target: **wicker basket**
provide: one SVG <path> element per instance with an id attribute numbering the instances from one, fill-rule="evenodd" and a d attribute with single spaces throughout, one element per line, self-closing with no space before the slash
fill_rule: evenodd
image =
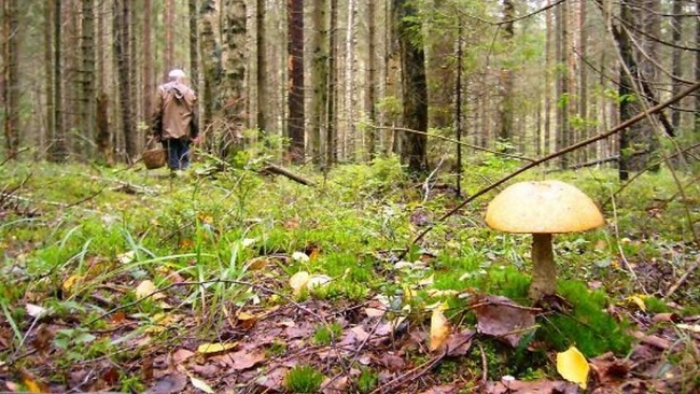
<path id="1" fill-rule="evenodd" d="M 155 143 L 152 147 L 146 150 L 142 153 L 142 158 L 147 169 L 157 169 L 165 166 L 166 162 L 166 152 L 161 143 Z"/>

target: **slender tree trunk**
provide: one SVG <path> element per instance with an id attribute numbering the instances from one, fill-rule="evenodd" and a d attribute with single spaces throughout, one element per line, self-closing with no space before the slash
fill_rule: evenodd
<path id="1" fill-rule="evenodd" d="M 165 32 L 165 65 L 164 69 L 166 73 L 171 69 L 175 67 L 174 60 L 174 40 L 173 35 L 175 26 L 174 25 L 174 0 L 165 0 L 165 24 L 164 28 Z"/>
<path id="2" fill-rule="evenodd" d="M 456 193 L 458 198 L 461 198 L 462 161 L 462 146 L 461 142 L 462 138 L 462 94 L 463 84 L 462 80 L 463 58 L 463 29 L 461 16 L 457 20 L 458 27 L 457 36 L 457 52 L 456 50 L 457 71 L 455 87 L 455 120 L 456 140 L 461 143 L 457 143 L 456 152 L 457 160 Z"/>
<path id="3" fill-rule="evenodd" d="M 696 138 L 700 138 L 700 94 L 695 93 L 695 98 L 694 105 L 695 109 L 694 126 L 694 131 Z M 694 77 L 696 81 L 700 81 L 700 50 L 695 52 L 694 67 Z M 700 18 L 697 18 L 695 28 L 695 42 L 700 44 Z M 700 15 L 700 2 L 696 2 L 695 10 L 696 14 Z"/>
<path id="4" fill-rule="evenodd" d="M 634 90 L 633 83 L 631 75 L 636 75 L 637 71 L 632 65 L 637 63 L 634 62 L 630 38 L 623 28 L 621 34 L 618 40 L 618 45 L 622 62 L 619 73 L 619 81 L 618 96 L 620 97 L 619 110 L 620 121 L 623 122 L 629 119 L 634 115 L 631 103 Z M 618 177 L 621 182 L 629 179 L 630 134 L 631 130 L 629 128 L 622 130 L 619 134 L 619 160 Z M 632 13 L 626 1 L 622 1 L 621 5 L 620 22 L 631 27 L 634 23 Z"/>
<path id="5" fill-rule="evenodd" d="M 683 18 L 682 16 L 684 0 L 673 0 L 671 22 L 672 38 L 673 44 L 679 46 L 682 44 L 683 22 Z M 672 48 L 672 75 L 676 78 L 682 78 L 682 50 L 678 48 Z M 676 130 L 679 129 L 681 122 L 681 111 L 674 109 L 671 114 L 671 123 Z M 675 96 L 681 91 L 681 83 L 673 79 L 671 96 Z"/>
<path id="6" fill-rule="evenodd" d="M 130 22 L 130 0 L 115 0 L 114 35 L 114 51 L 117 62 L 117 77 L 119 84 L 119 99 L 122 131 L 124 139 L 126 154 L 126 159 L 129 164 L 135 158 L 138 152 L 137 143 L 133 123 L 132 109 L 129 96 L 132 91 L 128 56 L 129 52 L 130 34 L 129 30 Z"/>
<path id="7" fill-rule="evenodd" d="M 354 50 L 355 24 L 356 5 L 355 0 L 348 0 L 347 24 L 345 42 L 345 91 L 344 104 L 346 115 L 346 125 L 344 135 L 344 144 L 345 149 L 343 149 L 347 156 L 353 157 L 356 153 L 355 134 L 354 103 L 354 70 L 355 54 Z"/>
<path id="8" fill-rule="evenodd" d="M 328 25 L 327 20 L 328 8 L 328 4 L 327 0 L 315 1 L 313 15 L 314 31 L 312 39 L 313 53 L 313 66 L 312 78 L 313 94 L 311 106 L 309 141 L 313 163 L 318 166 L 322 163 L 321 149 L 321 140 L 322 130 L 326 130 L 326 112 L 328 97 L 328 80 L 329 76 L 328 63 L 329 58 L 328 53 Z"/>
<path id="9" fill-rule="evenodd" d="M 267 57 L 266 54 L 267 48 L 266 15 L 266 9 L 265 0 L 256 0 L 256 36 L 257 46 L 256 50 L 257 60 L 257 72 L 256 76 L 257 86 L 257 128 L 265 135 L 268 128 L 267 119 L 269 108 L 268 102 L 269 98 Z"/>
<path id="10" fill-rule="evenodd" d="M 329 42 L 329 60 L 328 64 L 329 78 L 327 99 L 326 142 L 326 168 L 328 169 L 338 161 L 337 126 L 336 119 L 337 87 L 338 83 L 336 62 L 338 51 L 336 43 L 337 41 L 338 0 L 330 0 L 330 21 L 328 38 Z"/>
<path id="11" fill-rule="evenodd" d="M 52 26 L 54 30 L 53 35 L 53 110 L 53 115 L 54 132 L 52 136 L 51 155 L 51 160 L 57 162 L 63 162 L 67 159 L 68 151 L 67 138 L 63 123 L 62 87 L 62 54 L 61 35 L 62 29 L 61 16 L 62 0 L 54 0 L 53 22 Z"/>
<path id="12" fill-rule="evenodd" d="M 500 102 L 498 108 L 498 115 L 499 121 L 498 134 L 499 142 L 503 144 L 501 150 L 506 151 L 511 151 L 513 142 L 513 81 L 512 70 L 508 67 L 502 66 L 500 73 Z M 503 36 L 506 56 L 511 56 L 510 50 L 513 46 L 514 36 L 514 22 L 515 10 L 513 0 L 503 0 Z"/>
<path id="13" fill-rule="evenodd" d="M 557 80 L 557 95 L 556 99 L 558 104 L 557 109 L 556 149 L 559 150 L 567 146 L 570 132 L 569 117 L 569 90 L 568 59 L 568 52 L 567 48 L 568 36 L 567 16 L 568 12 L 567 3 L 563 2 L 556 7 L 557 17 L 557 42 L 556 44 L 557 60 L 562 71 Z M 560 159 L 560 168 L 566 168 L 568 165 L 568 159 L 567 155 L 562 155 Z"/>
<path id="14" fill-rule="evenodd" d="M 304 130 L 304 66 L 304 35 L 303 0 L 288 0 L 288 44 L 289 68 L 288 73 L 289 79 L 288 110 L 289 115 L 288 128 L 288 135 L 291 141 L 291 144 L 289 152 L 294 163 L 303 163 L 304 159 L 304 139 L 305 135 Z"/>
<path id="15" fill-rule="evenodd" d="M 205 133 L 214 128 L 214 112 L 220 105 L 218 98 L 215 94 L 215 90 L 221 83 L 221 52 L 217 45 L 215 37 L 215 30 L 217 15 L 217 11 L 213 0 L 202 1 L 201 13 L 202 17 L 202 30 L 201 37 L 203 68 L 204 90 L 202 95 L 203 115 L 200 124 Z M 208 140 L 208 144 L 212 143 Z"/>
<path id="16" fill-rule="evenodd" d="M 143 98 L 143 107 L 142 118 L 149 122 L 153 112 L 153 100 L 155 88 L 153 79 L 154 73 L 153 65 L 152 42 L 152 5 L 151 0 L 144 0 L 143 7 L 144 7 L 143 18 L 143 37 L 142 41 L 143 51 L 143 78 L 144 84 Z"/>
<path id="17" fill-rule="evenodd" d="M 53 92 L 54 84 L 53 80 L 54 72 L 52 67 L 53 63 L 53 59 L 52 48 L 53 44 L 52 40 L 53 6 L 52 2 L 45 1 L 44 3 L 44 17 L 43 21 L 44 43 L 44 69 L 46 77 L 45 81 L 46 101 L 46 128 L 41 134 L 38 146 L 43 150 L 46 145 L 46 141 L 52 137 L 55 131 L 54 122 L 54 99 Z"/>
<path id="18" fill-rule="evenodd" d="M 425 58 L 421 33 L 421 23 L 418 19 L 417 11 L 408 0 L 394 0 L 394 11 L 395 15 L 394 22 L 396 24 L 402 65 L 403 119 L 404 127 L 426 133 L 428 125 L 428 99 L 425 69 Z M 402 151 L 402 157 L 408 164 L 408 170 L 413 173 L 421 172 L 427 170 L 427 138 L 425 134 L 407 133 Z"/>
<path id="19" fill-rule="evenodd" d="M 82 24 L 81 51 L 82 59 L 81 82 L 82 87 L 81 98 L 81 130 L 84 137 L 90 141 L 96 140 L 96 67 L 95 40 L 95 29 L 94 10 L 95 0 L 82 0 Z M 88 149 L 91 157 L 94 151 L 88 143 Z"/>
<path id="20" fill-rule="evenodd" d="M 588 95 L 588 73 L 587 75 L 588 66 L 584 63 L 588 56 L 588 32 L 586 14 L 587 16 L 587 1 L 581 1 L 579 4 L 578 26 L 579 38 L 579 56 L 584 60 L 579 60 L 578 72 L 579 82 L 579 95 L 578 99 L 579 107 L 578 109 L 579 115 L 584 121 L 581 127 L 581 136 L 579 140 L 587 139 L 590 135 L 589 118 Z M 581 150 L 580 158 L 583 163 L 589 161 L 590 146 Z"/>
<path id="21" fill-rule="evenodd" d="M 20 30 L 19 27 L 18 0 L 5 0 L 3 14 L 3 38 L 5 45 L 3 56 L 5 61 L 3 83 L 3 101 L 5 117 L 4 128 L 6 158 L 16 159 L 19 148 L 19 107 L 21 91 L 19 85 L 18 62 Z"/>
<path id="22" fill-rule="evenodd" d="M 541 142 L 538 141 L 538 147 L 537 152 L 538 156 L 550 154 L 551 122 L 551 112 L 552 108 L 551 97 L 551 76 L 554 70 L 552 70 L 552 50 L 555 32 L 554 26 L 552 21 L 553 17 L 553 11 L 549 7 L 546 11 L 545 22 L 546 20 L 545 57 L 545 65 L 544 108 L 544 128 Z M 547 7 L 551 5 L 552 0 L 547 0 Z"/>
<path id="23" fill-rule="evenodd" d="M 376 39 L 376 1 L 369 1 L 367 4 L 368 36 L 368 40 L 367 69 L 368 67 L 366 101 L 365 110 L 367 114 L 369 123 L 373 126 L 376 122 L 376 112 L 375 108 L 377 79 L 377 74 L 376 69 L 377 65 L 376 58 L 377 46 Z M 367 152 L 370 159 L 376 158 L 377 150 L 377 146 L 378 134 L 376 129 L 370 127 L 368 134 Z"/>

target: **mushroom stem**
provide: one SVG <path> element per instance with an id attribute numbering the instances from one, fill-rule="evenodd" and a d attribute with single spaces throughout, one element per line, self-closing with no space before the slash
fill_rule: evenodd
<path id="1" fill-rule="evenodd" d="M 543 296 L 554 295 L 556 291 L 556 284 L 557 268 L 553 258 L 552 243 L 552 234 L 546 233 L 533 233 L 532 253 L 533 269 L 532 280 L 529 292 L 529 297 L 534 301 L 540 300 Z"/>

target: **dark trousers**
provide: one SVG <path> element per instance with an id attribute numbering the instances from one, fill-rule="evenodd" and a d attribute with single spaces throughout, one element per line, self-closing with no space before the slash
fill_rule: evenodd
<path id="1" fill-rule="evenodd" d="M 190 164 L 189 149 L 190 141 L 183 139 L 168 139 L 163 142 L 167 151 L 168 161 L 168 165 L 171 170 L 182 170 L 188 168 Z"/>

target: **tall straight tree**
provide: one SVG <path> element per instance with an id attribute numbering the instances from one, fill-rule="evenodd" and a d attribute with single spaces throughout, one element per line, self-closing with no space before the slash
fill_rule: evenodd
<path id="1" fill-rule="evenodd" d="M 620 121 L 623 122 L 629 119 L 634 115 L 632 105 L 634 89 L 633 84 L 633 77 L 637 72 L 633 52 L 631 39 L 625 29 L 620 29 L 620 33 L 616 39 L 621 59 L 621 64 L 619 74 L 619 79 L 618 96 L 620 97 L 619 104 L 619 113 Z M 631 129 L 627 128 L 621 131 L 619 135 L 619 158 L 618 177 L 620 181 L 625 181 L 629 179 L 629 164 L 631 133 Z M 620 6 L 620 23 L 633 27 L 634 23 L 631 8 L 627 1 L 623 0 Z"/>
<path id="2" fill-rule="evenodd" d="M 374 124 L 376 120 L 376 114 L 375 105 L 376 97 L 377 73 L 376 66 L 377 68 L 376 55 L 377 51 L 376 18 L 376 1 L 369 1 L 367 4 L 367 25 L 368 34 L 367 38 L 368 42 L 367 65 L 367 76 L 365 110 L 370 124 Z M 371 127 L 368 132 L 367 151 L 370 159 L 374 158 L 377 152 L 377 129 Z"/>
<path id="3" fill-rule="evenodd" d="M 238 0 L 225 0 L 222 10 L 225 14 L 223 30 L 223 42 L 225 54 L 224 59 L 225 80 L 221 89 L 227 103 L 223 108 L 223 113 L 225 129 L 222 138 L 222 145 L 219 151 L 225 156 L 242 141 L 244 130 L 246 126 L 246 102 L 244 86 L 245 78 L 246 12 L 245 2 Z"/>
<path id="4" fill-rule="evenodd" d="M 329 63 L 328 61 L 329 77 L 327 98 L 326 123 L 326 169 L 338 162 L 338 146 L 336 114 L 337 95 L 338 78 L 336 62 L 338 51 L 337 45 L 338 7 L 338 0 L 330 0 L 330 16 L 328 40 L 329 40 Z"/>
<path id="5" fill-rule="evenodd" d="M 683 9 L 683 4 L 686 0 L 673 0 L 671 22 L 671 27 L 672 41 L 675 47 L 671 49 L 672 53 L 672 59 L 671 72 L 674 78 L 677 78 L 672 81 L 672 91 L 671 96 L 676 96 L 681 90 L 681 83 L 679 80 L 682 76 L 682 50 L 680 47 L 682 43 L 683 31 L 683 19 L 682 15 Z M 671 123 L 676 130 L 680 127 L 681 119 L 681 111 L 674 109 L 671 115 Z"/>
<path id="6" fill-rule="evenodd" d="M 143 83 L 144 87 L 143 96 L 144 97 L 143 104 L 142 118 L 148 121 L 150 121 L 153 110 L 153 104 L 152 102 L 154 95 L 153 93 L 155 89 L 153 78 L 154 74 L 153 64 L 152 43 L 152 4 L 151 0 L 143 0 L 143 36 L 142 40 L 143 62 Z"/>
<path id="7" fill-rule="evenodd" d="M 287 134 L 291 141 L 291 145 L 289 151 L 292 161 L 296 163 L 302 163 L 304 159 L 304 151 L 305 147 L 304 140 L 304 125 L 305 121 L 304 108 L 304 17 L 303 0 L 288 0 L 288 49 L 289 65 L 288 76 L 289 80 L 288 105 L 288 115 L 289 117 Z"/>
<path id="8" fill-rule="evenodd" d="M 18 71 L 19 61 L 18 57 L 19 51 L 19 43 L 20 31 L 19 27 L 18 0 L 5 0 L 3 3 L 3 34 L 4 52 L 3 50 L 4 65 L 2 81 L 3 91 L 3 111 L 5 115 L 4 129 L 6 157 L 10 159 L 16 159 L 19 147 L 19 105 L 21 90 L 19 86 Z"/>
<path id="9" fill-rule="evenodd" d="M 131 82 L 129 65 L 130 21 L 131 12 L 130 10 L 131 0 L 115 0 L 114 5 L 114 13 L 115 11 L 113 30 L 114 37 L 113 42 L 114 55 L 117 63 L 117 73 L 119 96 L 119 106 L 122 130 L 125 146 L 127 163 L 136 157 L 138 148 L 133 120 L 130 96 L 131 92 Z"/>
<path id="10" fill-rule="evenodd" d="M 68 150 L 67 137 L 63 122 L 62 87 L 62 47 L 61 40 L 62 22 L 61 18 L 62 0 L 54 0 L 53 21 L 52 25 L 53 29 L 53 76 L 52 80 L 53 106 L 53 124 L 54 128 L 52 136 L 52 141 L 50 149 L 50 159 L 55 162 L 61 162 L 65 161 L 68 155 Z"/>
<path id="11" fill-rule="evenodd" d="M 322 160 L 321 151 L 321 130 L 326 130 L 326 113 L 328 94 L 327 88 L 329 75 L 328 64 L 328 23 L 327 19 L 328 13 L 328 0 L 321 0 L 314 2 L 313 18 L 312 18 L 314 26 L 312 40 L 312 51 L 313 55 L 312 64 L 313 71 L 311 76 L 312 80 L 313 91 L 310 119 L 309 143 L 311 152 L 311 157 L 315 165 L 320 165 Z"/>
<path id="12" fill-rule="evenodd" d="M 347 22 L 345 44 L 345 63 L 344 67 L 345 73 L 344 77 L 345 87 L 345 91 L 344 104 L 346 116 L 346 124 L 343 141 L 343 150 L 346 157 L 354 155 L 356 149 L 354 142 L 355 138 L 354 99 L 354 73 L 355 53 L 354 49 L 355 31 L 355 18 L 357 10 L 357 6 L 355 0 L 348 0 Z"/>
<path id="13" fill-rule="evenodd" d="M 267 57 L 266 54 L 267 48 L 266 17 L 266 9 L 265 0 L 256 0 L 256 46 L 257 68 L 256 80 L 257 86 L 256 96 L 257 98 L 257 127 L 262 133 L 266 133 L 267 127 L 267 114 L 269 110 L 268 103 L 269 98 Z"/>
<path id="14" fill-rule="evenodd" d="M 174 18 L 175 20 L 174 11 L 175 5 L 173 0 L 165 0 L 165 24 L 164 28 L 165 32 L 165 54 L 164 58 L 165 64 L 165 72 L 170 69 L 176 67 L 174 63 L 174 37 L 173 39 L 174 31 Z"/>
<path id="15" fill-rule="evenodd" d="M 502 150 L 510 150 L 510 147 L 513 142 L 513 89 L 514 85 L 511 67 L 507 64 L 501 65 L 500 78 L 500 102 L 498 108 L 499 125 L 498 128 L 498 137 L 503 146 Z M 514 23 L 515 9 L 513 0 L 503 0 L 503 38 L 505 42 L 505 48 L 506 56 L 511 57 L 514 37 Z M 508 62 L 507 58 L 504 63 Z"/>
<path id="16" fill-rule="evenodd" d="M 394 0 L 393 5 L 394 16 L 393 21 L 397 35 L 401 60 L 402 78 L 403 126 L 410 130 L 418 131 L 419 133 L 408 132 L 404 139 L 401 152 L 402 160 L 408 163 L 408 168 L 410 172 L 416 173 L 427 169 L 427 139 L 426 135 L 428 124 L 428 98 L 425 68 L 425 58 L 421 28 L 421 23 L 416 9 L 411 0 Z"/>
<path id="17" fill-rule="evenodd" d="M 695 101 L 694 105 L 695 109 L 694 128 L 694 132 L 697 138 L 700 138 L 700 94 L 695 93 Z M 695 52 L 694 71 L 694 76 L 696 81 L 700 81 L 700 50 Z M 695 28 L 695 42 L 700 44 L 700 18 L 697 18 Z M 696 2 L 696 6 L 695 11 L 697 15 L 700 15 L 700 2 Z"/>
<path id="18" fill-rule="evenodd" d="M 560 150 L 568 145 L 570 133 L 569 114 L 570 100 L 569 83 L 568 50 L 568 38 L 569 34 L 568 27 L 568 6 L 566 2 L 562 2 L 556 6 L 556 56 L 559 72 L 557 76 L 557 87 L 556 91 L 557 111 L 556 146 L 556 150 Z M 559 163 L 561 168 L 566 168 L 568 165 L 568 155 L 562 155 Z"/>
<path id="19" fill-rule="evenodd" d="M 96 64 L 95 41 L 95 0 L 82 0 L 81 56 L 82 56 L 81 84 L 80 101 L 80 127 L 84 137 L 93 142 L 96 138 L 96 82 Z"/>

